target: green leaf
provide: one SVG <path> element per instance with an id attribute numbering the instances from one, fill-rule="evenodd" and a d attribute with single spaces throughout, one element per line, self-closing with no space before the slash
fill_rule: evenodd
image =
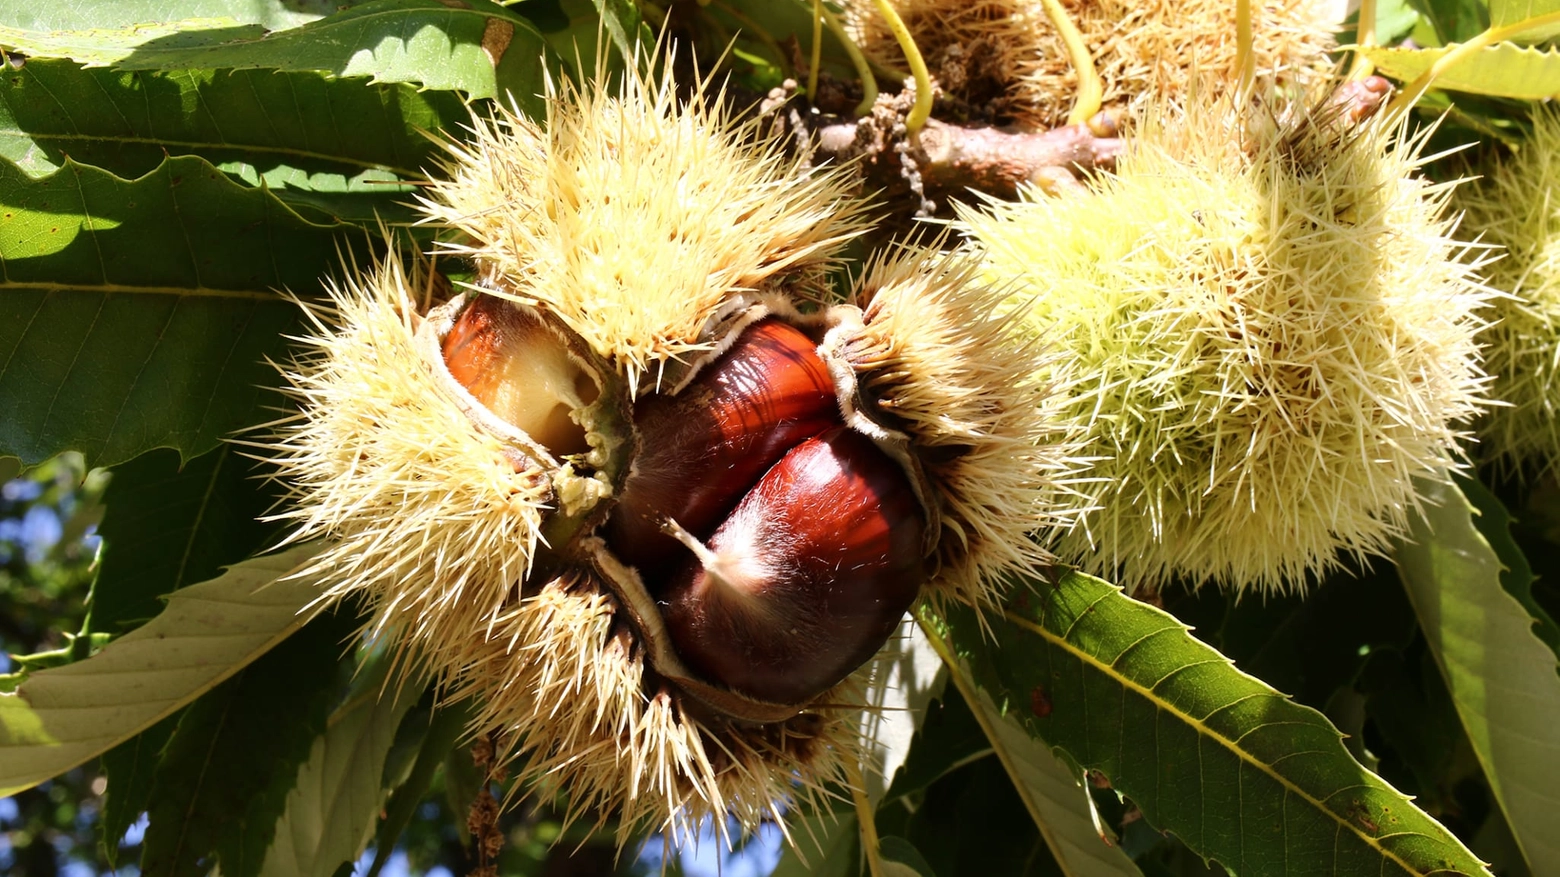
<path id="1" fill-rule="evenodd" d="M 795 843 L 786 847 L 771 877 L 851 877 L 856 874 L 859 855 L 858 826 L 855 814 L 851 813 L 788 819 L 788 830 Z"/>
<path id="2" fill-rule="evenodd" d="M 1072 877 L 1120 877 L 1140 874 L 1138 869 L 1116 844 L 1114 837 L 1101 837 L 1110 830 L 1099 823 L 1086 788 L 1079 783 L 1080 773 L 1062 762 L 1043 741 L 1037 739 L 1012 715 L 1007 714 L 973 678 L 968 664 L 950 653 L 946 655 L 954 682 L 974 712 L 1057 863 Z M 1050 704 L 1039 702 L 1029 704 L 1037 712 L 1053 708 Z"/>
<path id="3" fill-rule="evenodd" d="M 146 729 L 234 674 L 296 631 L 309 618 L 305 609 L 320 593 L 312 583 L 285 577 L 320 549 L 316 543 L 238 564 L 216 579 L 175 592 L 164 611 L 146 625 L 111 643 L 92 658 L 26 677 L 15 692 L 0 695 L 0 797 L 25 789 L 97 756 Z"/>
<path id="4" fill-rule="evenodd" d="M 472 716 L 469 702 L 463 701 L 457 704 L 443 706 L 432 713 L 420 746 L 406 781 L 393 791 L 376 835 L 376 855 L 365 877 L 375 877 L 389 860 L 396 848 L 397 839 L 410 823 L 428 792 L 439 768 L 450 755 Z M 414 721 L 420 716 L 414 712 L 406 721 Z"/>
<path id="5" fill-rule="evenodd" d="M 148 808 L 149 824 L 143 840 L 141 871 L 148 875 L 204 875 L 209 869 L 214 853 L 226 877 L 243 877 L 257 873 L 300 764 L 308 757 L 314 738 L 324 732 L 326 718 L 341 693 L 336 665 L 357 624 L 352 612 L 338 612 L 316 618 L 298 633 L 195 702 L 183 716 L 158 765 Z"/>
<path id="6" fill-rule="evenodd" d="M 977 761 L 940 779 L 920 797 L 913 815 L 902 825 L 892 824 L 893 807 L 878 816 L 879 832 L 914 839 L 917 852 L 938 875 L 968 874 L 968 863 L 979 862 L 982 873 L 1018 877 L 1050 877 L 1069 873 L 1056 863 L 1001 761 L 990 758 Z"/>
<path id="7" fill-rule="evenodd" d="M 428 89 L 461 91 L 476 99 L 511 97 L 529 112 L 539 112 L 544 83 L 544 40 L 528 21 L 487 0 L 378 0 L 287 30 L 267 33 L 262 26 L 220 19 L 190 20 L 112 28 L 98 26 L 77 30 L 31 31 L 12 26 L 0 26 L 0 44 L 39 58 L 67 58 L 88 65 L 111 65 L 118 69 L 168 71 L 257 68 L 291 71 L 320 71 L 343 77 L 369 77 L 382 82 L 406 82 Z"/>
<path id="8" fill-rule="evenodd" d="M 1402 578 L 1462 722 L 1496 798 L 1534 874 L 1560 873 L 1560 841 L 1554 833 L 1554 815 L 1560 808 L 1560 684 L 1555 653 L 1533 634 L 1534 618 L 1501 586 L 1501 560 L 1473 524 L 1473 507 L 1455 486 L 1421 481 L 1418 489 L 1426 504 L 1410 521 L 1410 542 L 1397 548 L 1397 560 Z"/>
<path id="9" fill-rule="evenodd" d="M 939 701 L 930 707 L 917 733 L 903 767 L 885 796 L 886 803 L 921 791 L 944 776 L 974 761 L 994 755 L 994 750 L 983 728 L 956 689 L 944 691 Z"/>
<path id="10" fill-rule="evenodd" d="M 269 545 L 279 536 L 277 525 L 256 521 L 279 499 L 273 485 L 256 477 L 261 468 L 226 444 L 181 466 L 178 454 L 164 449 L 148 453 L 115 467 L 105 498 L 108 509 L 99 531 L 105 543 L 101 569 L 92 589 L 90 622 L 94 630 L 117 634 L 157 614 L 162 606 L 160 598 L 176 589 L 217 576 L 221 566 L 251 556 Z"/>
<path id="11" fill-rule="evenodd" d="M 1486 30 L 1489 24 L 1488 11 L 1484 0 L 1413 0 L 1413 4 L 1432 24 L 1441 45 L 1469 40 Z"/>
<path id="12" fill-rule="evenodd" d="M 1542 25 L 1533 20 L 1541 18 L 1560 17 L 1560 3 L 1555 0 L 1489 0 L 1490 25 L 1492 29 L 1511 29 L 1520 32 L 1520 38 L 1527 42 L 1542 42 L 1560 35 L 1560 22 L 1546 21 Z"/>
<path id="13" fill-rule="evenodd" d="M 175 21 L 207 19 L 233 25 L 252 24 L 275 30 L 299 26 L 345 7 L 359 4 L 363 0 L 245 0 L 241 4 L 228 0 L 117 0 L 111 3 L 84 2 L 40 3 L 29 0 L 0 0 L 0 20 L 22 30 L 45 33 L 55 31 L 98 28 L 117 29 Z"/>
<path id="14" fill-rule="evenodd" d="M 908 840 L 895 836 L 887 836 L 880 839 L 880 849 L 885 865 L 897 867 L 899 871 L 909 877 L 936 877 L 935 872 L 916 848 Z"/>
<path id="15" fill-rule="evenodd" d="M 988 634 L 970 610 L 958 610 L 945 619 L 923 616 L 937 640 L 969 668 L 970 676 L 1004 715 L 1062 751 L 1082 767 L 1102 772 L 1159 829 L 1175 833 L 1194 851 L 1238 873 L 1264 873 L 1280 861 L 1290 873 L 1389 874 L 1488 873 L 1460 841 L 1348 755 L 1337 731 L 1320 715 L 1235 669 L 1224 656 L 1189 636 L 1184 625 L 1162 611 L 1124 596 L 1114 585 L 1071 572 L 1058 581 L 1020 590 L 1004 612 L 987 614 Z"/>
<path id="16" fill-rule="evenodd" d="M 228 173 L 253 184 L 263 183 L 283 198 L 334 195 L 348 215 L 373 217 L 375 210 L 397 220 L 411 215 L 396 202 L 406 201 L 411 187 L 396 182 L 425 176 L 440 150 L 425 132 L 442 130 L 458 133 L 470 116 L 456 93 L 420 92 L 407 85 L 335 79 L 319 74 L 250 70 L 224 71 L 128 72 L 80 67 L 70 61 L 34 59 L 21 68 L 0 70 L 0 154 L 34 176 L 48 175 L 62 167 L 67 157 L 129 179 L 154 171 L 166 155 L 199 154 Z"/>
<path id="17" fill-rule="evenodd" d="M 1560 94 L 1560 50 L 1520 46 L 1508 41 L 1478 50 L 1439 74 L 1433 83 L 1435 88 L 1525 100 L 1541 100 Z M 1378 73 L 1405 81 L 1415 80 L 1456 46 L 1452 45 L 1437 48 L 1415 49 L 1376 46 L 1358 48 L 1376 65 Z"/>
<path id="18" fill-rule="evenodd" d="M 918 626 L 907 616 L 887 645 L 875 657 L 863 695 L 865 703 L 871 707 L 861 713 L 863 749 L 863 775 L 869 800 L 875 805 L 880 802 L 911 751 L 911 744 L 931 702 L 942 689 L 946 679 L 941 660 Z"/>
<path id="19" fill-rule="evenodd" d="M 90 465 L 113 465 L 157 447 L 176 447 L 187 459 L 209 451 L 228 433 L 260 421 L 279 397 L 264 388 L 279 382 L 264 357 L 281 357 L 299 310 L 275 291 L 286 287 L 305 295 L 318 288 L 320 276 L 340 264 L 341 233 L 353 226 L 310 223 L 265 191 L 242 186 L 199 157 L 173 157 L 134 182 L 69 160 L 51 176 L 35 180 L 7 162 L 0 162 L 0 411 L 0 451 L 34 464 L 70 448 L 83 452 Z"/>
<path id="20" fill-rule="evenodd" d="M 1502 567 L 1500 581 L 1504 590 L 1518 601 L 1535 622 L 1534 634 L 1560 655 L 1560 626 L 1534 597 L 1533 586 L 1537 578 L 1512 533 L 1513 518 L 1495 495 L 1475 478 L 1457 478 L 1457 485 L 1476 512 L 1475 524 L 1480 533 L 1495 552 Z"/>
<path id="21" fill-rule="evenodd" d="M 386 796 L 382 783 L 385 761 L 402 720 L 422 694 L 422 685 L 386 683 L 381 659 L 379 671 L 362 673 L 351 697 L 329 717 L 327 732 L 315 739 L 307 761 L 300 767 L 260 873 L 264 877 L 331 877 L 344 862 L 354 862 L 368 841 Z"/>
<path id="22" fill-rule="evenodd" d="M 654 43 L 653 36 L 642 20 L 637 4 L 634 0 L 592 0 L 597 10 L 601 24 L 606 30 L 624 60 L 643 57 L 644 47 Z"/>
<path id="23" fill-rule="evenodd" d="M 119 844 L 128 830 L 147 809 L 151 796 L 157 764 L 183 713 L 179 712 L 166 718 L 103 754 L 100 763 L 108 785 L 98 826 L 100 845 L 107 855 L 110 865 L 115 865 Z"/>

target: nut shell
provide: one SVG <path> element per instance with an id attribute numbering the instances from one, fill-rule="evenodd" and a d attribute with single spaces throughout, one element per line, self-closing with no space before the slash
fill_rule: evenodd
<path id="1" fill-rule="evenodd" d="M 609 523 L 607 538 L 621 559 L 652 580 L 663 577 L 673 565 L 689 557 L 686 550 L 662 530 L 668 518 L 699 539 L 707 539 L 755 483 L 794 446 L 841 423 L 834 388 L 827 368 L 815 351 L 815 343 L 799 330 L 771 317 L 744 329 L 730 349 L 710 364 L 676 396 L 653 395 L 640 399 L 633 413 L 642 446 Z"/>
<path id="2" fill-rule="evenodd" d="M 926 520 L 901 468 L 866 437 L 842 427 L 797 445 L 759 481 L 712 536 L 702 559 L 689 559 L 672 578 L 665 592 L 663 618 L 680 656 L 693 672 L 751 698 L 777 703 L 803 703 L 841 681 L 880 648 L 917 595 L 928 574 L 921 552 Z"/>

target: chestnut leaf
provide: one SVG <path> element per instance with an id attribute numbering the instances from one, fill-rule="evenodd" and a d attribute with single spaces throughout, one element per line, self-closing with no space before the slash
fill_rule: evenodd
<path id="1" fill-rule="evenodd" d="M 268 32 L 264 25 L 227 17 L 173 20 L 159 14 L 157 23 L 131 22 L 115 29 L 78 20 L 62 28 L 37 30 L 0 24 L 0 43 L 33 58 L 68 58 L 84 64 L 109 65 L 121 70 L 260 69 L 325 72 L 340 77 L 370 77 L 382 82 L 407 82 L 428 89 L 461 91 L 475 99 L 511 97 L 527 112 L 539 111 L 544 82 L 545 43 L 528 20 L 486 0 L 467 0 L 456 5 L 435 0 L 380 0 L 351 7 L 297 27 Z"/>
<path id="2" fill-rule="evenodd" d="M 265 190 L 240 186 L 202 158 L 169 157 L 151 173 L 131 181 L 71 160 L 49 176 L 37 179 L 0 160 L 0 408 L 0 452 L 34 464 L 65 450 L 81 450 L 90 466 L 117 464 L 154 447 L 175 447 L 187 458 L 209 451 L 228 433 L 266 419 L 279 398 L 266 388 L 280 380 L 264 357 L 281 357 L 299 320 L 298 308 L 278 290 L 309 296 L 319 290 L 319 277 L 340 264 L 339 244 L 359 242 L 341 234 L 355 228 L 332 220 L 308 220 Z"/>
<path id="3" fill-rule="evenodd" d="M 1411 519 L 1409 539 L 1397 549 L 1396 557 L 1403 582 L 1458 714 L 1495 797 L 1533 874 L 1560 872 L 1560 845 L 1553 831 L 1556 808 L 1560 808 L 1560 683 L 1555 652 L 1534 633 L 1535 618 L 1501 584 L 1505 564 L 1473 521 L 1474 508 L 1454 484 L 1420 482 L 1426 505 Z M 1490 517 L 1485 523 L 1504 528 L 1504 523 Z"/>
<path id="4" fill-rule="evenodd" d="M 326 732 L 314 740 L 308 759 L 301 765 L 283 811 L 274 828 L 274 837 L 258 872 L 261 877 L 330 877 L 345 863 L 355 862 L 369 839 L 388 794 L 383 784 L 384 768 L 403 718 L 421 698 L 425 685 L 386 683 L 391 659 L 382 655 L 370 658 L 359 674 L 349 697 L 328 717 Z"/>
<path id="5" fill-rule="evenodd" d="M 1004 714 L 1087 770 L 1099 771 L 1117 792 L 1131 799 L 1155 828 L 1176 834 L 1191 850 L 1238 873 L 1263 873 L 1281 861 L 1292 873 L 1489 874 L 1486 868 L 1454 835 L 1350 756 L 1338 732 L 1322 715 L 1236 669 L 1227 658 L 1190 636 L 1185 625 L 1161 610 L 1129 598 L 1107 582 L 1071 571 L 1056 581 L 1017 585 L 1001 612 L 987 612 L 986 629 L 969 609 L 956 609 L 943 619 L 927 613 L 922 621 Z"/>
<path id="6" fill-rule="evenodd" d="M 423 177 L 441 150 L 425 132 L 442 130 L 458 135 L 470 115 L 456 92 L 418 91 L 410 85 L 337 79 L 321 73 L 248 70 L 133 72 L 81 67 L 69 60 L 35 59 L 0 76 L 0 154 L 34 177 L 46 176 L 63 166 L 66 157 L 129 179 L 154 171 L 167 155 L 200 154 L 235 179 L 257 186 L 261 180 L 283 201 L 314 206 L 337 216 L 372 221 L 377 214 L 389 221 L 411 218 L 407 186 L 396 181 Z"/>
<path id="7" fill-rule="evenodd" d="M 166 449 L 155 450 L 114 468 L 104 499 L 106 509 L 99 531 L 106 544 L 99 572 L 91 587 L 91 630 L 118 636 L 157 614 L 164 607 L 161 598 L 176 589 L 219 576 L 222 566 L 240 561 L 269 547 L 281 535 L 278 525 L 257 520 L 278 502 L 276 486 L 257 477 L 260 465 L 229 444 L 182 464 L 177 453 Z"/>
<path id="8" fill-rule="evenodd" d="M 86 660 L 26 675 L 14 689 L 0 695 L 0 797 L 29 788 L 88 760 L 143 731 L 232 676 L 302 627 L 312 614 L 305 610 L 319 594 L 313 583 L 285 577 L 320 550 L 316 542 L 238 564 L 216 579 L 175 592 L 164 611 L 149 623 L 114 641 Z"/>

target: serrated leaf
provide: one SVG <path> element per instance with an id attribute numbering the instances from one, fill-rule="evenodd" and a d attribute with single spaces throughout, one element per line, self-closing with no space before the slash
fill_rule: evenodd
<path id="1" fill-rule="evenodd" d="M 383 685 L 383 674 L 368 673 L 361 677 L 353 696 L 330 716 L 327 732 L 315 739 L 309 758 L 300 769 L 276 828 L 274 839 L 259 873 L 264 877 L 331 877 L 344 863 L 354 863 L 369 839 L 387 793 L 381 782 L 384 764 L 401 721 L 422 694 L 421 685 Z"/>
<path id="2" fill-rule="evenodd" d="M 0 160 L 0 411 L 0 451 L 34 464 L 65 450 L 80 450 L 92 466 L 120 463 L 155 447 L 174 447 L 187 458 L 207 452 L 232 431 L 261 421 L 278 397 L 263 387 L 279 381 L 264 357 L 280 357 L 298 322 L 297 308 L 276 291 L 286 288 L 307 296 L 340 261 L 338 248 L 353 225 L 308 222 L 268 192 L 239 185 L 204 160 L 189 156 L 168 158 L 155 171 L 132 182 L 72 161 L 50 176 L 37 180 Z"/>
<path id="3" fill-rule="evenodd" d="M 103 754 L 101 764 L 107 787 L 98 826 L 100 846 L 108 856 L 110 865 L 115 866 L 119 843 L 145 810 L 150 799 L 157 763 L 181 716 L 181 712 L 169 716 Z"/>
<path id="4" fill-rule="evenodd" d="M 337 612 L 317 618 L 296 634 L 199 699 L 186 711 L 159 762 L 148 806 L 149 823 L 142 844 L 141 868 L 144 875 L 202 875 L 209 871 L 214 853 L 226 877 L 243 877 L 257 873 L 300 764 L 308 757 L 314 738 L 325 731 L 325 719 L 339 697 L 337 664 L 357 625 L 351 612 Z"/>
<path id="5" fill-rule="evenodd" d="M 1526 42 L 1542 42 L 1553 38 L 1560 33 L 1560 21 L 1552 21 L 1551 18 L 1560 18 L 1560 3 L 1555 0 L 1489 0 L 1490 28 L 1516 32 L 1506 35 L 1507 39 L 1520 39 Z"/>
<path id="6" fill-rule="evenodd" d="M 242 4 L 229 0 L 117 0 L 111 3 L 80 2 L 38 3 L 31 0 L 0 0 L 0 20 L 23 30 L 41 32 L 98 28 L 124 28 L 190 19 L 220 20 L 232 24 L 253 24 L 276 30 L 302 25 L 345 7 L 359 4 L 363 0 L 246 0 Z"/>
<path id="7" fill-rule="evenodd" d="M 135 72 L 80 67 L 71 61 L 34 59 L 21 68 L 0 70 L 0 154 L 34 176 L 48 175 L 62 167 L 66 156 L 129 179 L 154 171 L 166 155 L 199 154 L 226 172 L 257 185 L 262 182 L 284 198 L 303 193 L 353 196 L 346 214 L 372 217 L 375 209 L 392 219 L 402 217 L 409 187 L 396 182 L 424 176 L 440 150 L 425 132 L 444 130 L 457 133 L 470 115 L 457 95 L 447 92 L 420 92 L 407 85 L 335 79 L 318 73 L 289 73 L 266 70 Z"/>
<path id="8" fill-rule="evenodd" d="M 864 702 L 873 708 L 863 711 L 861 718 L 864 762 L 862 766 L 869 800 L 876 804 L 881 801 L 909 754 L 912 741 L 926 714 L 927 707 L 940 692 L 946 678 L 941 660 L 919 627 L 907 616 L 886 646 L 875 657 L 864 693 Z"/>
<path id="9" fill-rule="evenodd" d="M 1560 94 L 1560 50 L 1521 46 L 1504 42 L 1478 50 L 1438 75 L 1432 84 L 1435 88 L 1525 100 L 1541 100 Z M 1379 73 L 1405 81 L 1415 80 L 1454 48 L 1454 44 L 1437 48 L 1413 49 L 1374 46 L 1356 48 L 1374 63 Z"/>
<path id="10" fill-rule="evenodd" d="M 395 789 L 385 809 L 385 814 L 376 833 L 376 855 L 365 877 L 376 877 L 395 851 L 398 839 L 415 815 L 430 787 L 439 768 L 451 754 L 472 716 L 469 702 L 463 701 L 456 704 L 447 704 L 436 710 L 428 717 L 422 741 L 405 782 Z M 409 722 L 419 719 L 420 709 L 405 720 Z"/>
<path id="11" fill-rule="evenodd" d="M 278 526 L 256 520 L 278 501 L 275 486 L 256 477 L 258 464 L 226 445 L 180 466 L 179 455 L 166 449 L 153 451 L 116 467 L 104 497 L 108 507 L 99 531 L 105 542 L 100 571 L 92 587 L 90 624 L 94 630 L 117 634 L 155 615 L 162 608 L 161 597 L 179 588 L 217 575 L 222 565 L 241 560 L 270 545 L 279 536 Z"/>
<path id="12" fill-rule="evenodd" d="M 237 564 L 220 577 L 174 593 L 164 611 L 147 624 L 113 642 L 91 658 L 27 677 L 15 692 L 0 695 L 0 797 L 30 787 L 97 756 L 146 729 L 236 673 L 296 631 L 309 617 L 304 608 L 320 595 L 313 583 L 285 577 L 320 549 L 315 543 Z"/>
<path id="13" fill-rule="evenodd" d="M 1560 873 L 1560 843 L 1554 833 L 1554 814 L 1560 810 L 1560 684 L 1555 653 L 1532 633 L 1534 620 L 1500 584 L 1501 561 L 1473 524 L 1471 504 L 1454 485 L 1421 482 L 1418 489 L 1426 504 L 1410 521 L 1410 542 L 1399 546 L 1396 557 L 1402 578 L 1462 722 L 1497 800 L 1534 874 Z"/>
<path id="14" fill-rule="evenodd" d="M 1033 736 L 1013 715 L 1007 713 L 974 678 L 968 664 L 949 651 L 944 656 L 955 684 L 979 721 L 1058 865 L 1071 877 L 1133 877 L 1142 873 L 1115 843 L 1115 838 L 1101 836 L 1110 830 L 1099 824 L 1087 790 L 1080 784 L 1078 774 L 1056 756 L 1045 743 Z M 1051 704 L 1031 704 L 1031 709 L 1052 709 Z"/>
<path id="15" fill-rule="evenodd" d="M 1513 519 L 1499 499 L 1483 484 L 1472 478 L 1457 478 L 1457 485 L 1476 512 L 1475 526 L 1494 551 L 1502 567 L 1500 581 L 1504 590 L 1520 603 L 1534 621 L 1533 633 L 1560 656 L 1560 626 L 1534 596 L 1533 587 L 1537 577 L 1511 532 Z"/>
<path id="16" fill-rule="evenodd" d="M 34 57 L 65 58 L 89 65 L 110 65 L 122 70 L 201 70 L 258 68 L 291 71 L 319 71 L 342 77 L 369 77 L 382 82 L 406 82 L 430 89 L 460 91 L 476 99 L 511 97 L 528 111 L 539 111 L 544 82 L 544 41 L 528 21 L 487 0 L 381 0 L 353 7 L 293 29 L 267 33 L 262 26 L 221 19 L 197 19 L 113 28 L 96 27 L 78 30 L 30 31 L 12 26 L 0 26 L 0 44 Z"/>
<path id="17" fill-rule="evenodd" d="M 257 520 L 279 500 L 276 486 L 258 477 L 263 466 L 227 445 L 181 465 L 176 452 L 157 450 L 115 467 L 105 499 L 109 508 L 99 532 L 105 541 L 102 565 L 92 590 L 92 626 L 116 634 L 156 614 L 161 607 L 160 598 L 178 588 L 214 577 L 222 567 L 267 548 L 281 535 L 278 525 Z"/>
<path id="18" fill-rule="evenodd" d="M 959 609 L 945 619 L 923 616 L 935 639 L 943 640 L 1003 713 L 1083 767 L 1101 772 L 1159 829 L 1175 833 L 1189 848 L 1237 873 L 1263 873 L 1280 863 L 1291 873 L 1486 874 L 1484 867 L 1454 836 L 1349 756 L 1336 730 L 1320 715 L 1237 670 L 1225 657 L 1189 636 L 1186 626 L 1162 611 L 1126 597 L 1116 586 L 1075 572 L 1020 591 L 1000 615 L 988 612 L 989 634 L 970 610 Z"/>

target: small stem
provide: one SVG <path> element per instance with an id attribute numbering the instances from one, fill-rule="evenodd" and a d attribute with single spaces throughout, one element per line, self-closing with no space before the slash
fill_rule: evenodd
<path id="1" fill-rule="evenodd" d="M 1351 69 L 1346 79 L 1359 80 L 1371 75 L 1374 71 L 1374 65 L 1360 49 L 1376 45 L 1376 0 L 1360 0 L 1357 17 L 1355 58 Z"/>
<path id="2" fill-rule="evenodd" d="M 1046 14 L 1062 39 L 1066 49 L 1070 65 L 1078 76 L 1078 87 L 1074 105 L 1067 119 L 1069 125 L 1085 124 L 1099 112 L 1102 104 L 1103 90 L 1102 82 L 1087 46 L 1080 32 L 1057 0 L 1042 0 Z"/>
<path id="3" fill-rule="evenodd" d="M 887 0 L 874 0 L 876 7 L 893 34 L 909 64 L 914 78 L 916 91 L 915 103 L 906 118 L 906 130 L 913 136 L 918 133 L 929 117 L 933 101 L 932 88 L 928 68 L 906 25 Z"/>
<path id="4" fill-rule="evenodd" d="M 1237 60 L 1237 95 L 1240 104 L 1244 105 L 1250 100 L 1255 79 L 1254 35 L 1250 0 L 1236 0 Z"/>
<path id="5" fill-rule="evenodd" d="M 856 810 L 864 852 L 866 856 L 871 877 L 883 877 L 883 872 L 880 849 L 880 842 L 875 823 L 875 812 L 866 794 L 864 781 L 859 767 L 853 759 L 845 758 L 843 763 L 847 781 L 850 786 L 854 805 Z"/>
<path id="6" fill-rule="evenodd" d="M 818 76 L 821 59 L 821 46 L 823 21 L 821 13 L 822 9 L 822 0 L 813 0 L 812 7 L 812 34 L 811 53 L 806 92 L 809 100 L 816 106 Z"/>
<path id="7" fill-rule="evenodd" d="M 878 93 L 876 79 L 865 56 L 835 16 L 825 7 L 819 4 L 816 8 L 828 28 L 845 49 L 861 81 L 864 97 L 854 113 L 858 116 L 867 114 L 875 103 Z"/>

